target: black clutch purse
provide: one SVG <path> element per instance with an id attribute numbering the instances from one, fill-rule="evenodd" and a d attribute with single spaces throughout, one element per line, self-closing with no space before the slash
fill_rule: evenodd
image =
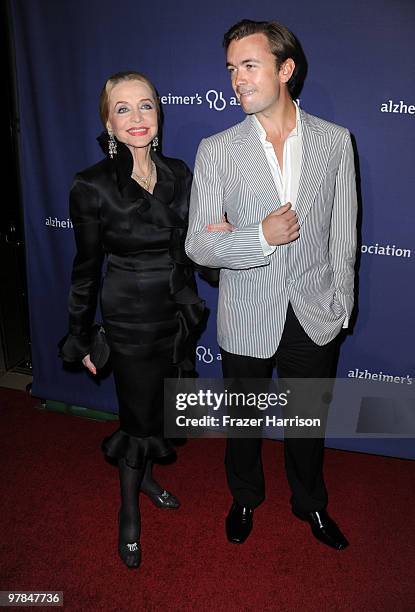
<path id="1" fill-rule="evenodd" d="M 101 369 L 107 363 L 110 353 L 110 349 L 107 342 L 106 337 L 105 330 L 101 324 L 95 324 L 92 328 L 91 332 L 90 359 L 97 369 Z"/>

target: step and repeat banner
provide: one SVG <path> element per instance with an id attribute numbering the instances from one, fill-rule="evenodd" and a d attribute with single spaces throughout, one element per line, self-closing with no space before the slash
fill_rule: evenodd
<path id="1" fill-rule="evenodd" d="M 409 0 L 377 0 L 341 2 L 322 0 L 277 4 L 270 0 L 258 0 L 255 6 L 244 0 L 195 3 L 191 0 L 141 2 L 126 0 L 120 4 L 111 0 L 30 0 L 11 0 L 12 26 L 15 47 L 20 125 L 21 158 L 34 373 L 33 395 L 108 412 L 117 412 L 116 397 L 111 376 L 97 381 L 84 372 L 66 372 L 57 356 L 57 342 L 67 331 L 67 300 L 74 249 L 73 232 L 68 214 L 68 194 L 74 174 L 102 158 L 96 138 L 102 129 L 98 114 L 98 97 L 107 77 L 118 71 L 137 70 L 146 73 L 158 89 L 164 116 L 163 151 L 166 156 L 181 158 L 192 168 L 199 140 L 243 120 L 244 115 L 232 93 L 221 40 L 225 31 L 239 19 L 276 20 L 288 26 L 299 38 L 308 60 L 308 74 L 298 102 L 306 111 L 349 128 L 355 142 L 360 205 L 357 280 L 357 303 L 354 325 L 343 341 L 338 370 L 338 377 L 369 383 L 374 436 L 327 440 L 330 446 L 415 458 L 414 405 L 406 392 L 415 385 L 414 316 L 415 280 L 415 59 L 415 4 Z M 197 346 L 196 363 L 200 377 L 220 377 L 220 357 L 216 339 L 216 312 L 217 290 L 199 280 L 199 289 L 211 309 L 209 324 Z M 388 437 L 382 419 L 391 420 L 381 390 L 387 382 L 391 404 L 396 390 L 396 402 L 406 402 L 407 430 L 396 430 L 402 437 Z"/>

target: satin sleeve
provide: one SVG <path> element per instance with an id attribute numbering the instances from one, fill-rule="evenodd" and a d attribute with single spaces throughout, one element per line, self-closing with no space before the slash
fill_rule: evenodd
<path id="1" fill-rule="evenodd" d="M 67 361 L 75 361 L 84 357 L 89 352 L 91 328 L 94 322 L 99 291 L 101 283 L 101 272 L 104 255 L 101 234 L 99 191 L 93 185 L 85 181 L 81 176 L 76 175 L 70 194 L 70 216 L 73 226 L 76 245 L 76 253 L 73 263 L 71 278 L 71 284 L 68 303 L 69 317 L 69 333 L 61 349 L 61 357 Z"/>

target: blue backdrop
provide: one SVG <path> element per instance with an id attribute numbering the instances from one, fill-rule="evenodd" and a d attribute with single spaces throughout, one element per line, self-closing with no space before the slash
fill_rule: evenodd
<path id="1" fill-rule="evenodd" d="M 21 154 L 34 374 L 33 395 L 115 413 L 117 406 L 111 377 L 98 383 L 83 372 L 67 373 L 57 357 L 56 341 L 67 332 L 67 298 L 74 245 L 71 225 L 68 219 L 68 194 L 74 173 L 99 160 L 102 154 L 95 140 L 102 128 L 98 116 L 98 95 L 109 74 L 128 69 L 146 72 L 159 90 L 165 118 L 163 153 L 183 159 L 192 167 L 199 139 L 238 123 L 244 116 L 232 95 L 221 45 L 223 33 L 235 22 L 246 17 L 258 20 L 277 19 L 294 31 L 304 47 L 310 70 L 299 102 L 306 111 L 350 128 L 357 144 L 361 199 L 361 227 L 358 280 L 357 321 L 343 346 L 337 375 L 352 378 L 362 371 L 368 380 L 382 373 L 396 377 L 390 385 L 410 386 L 414 374 L 413 323 L 415 246 L 414 242 L 415 78 L 414 54 L 415 6 L 411 0 L 376 0 L 341 2 L 322 0 L 278 4 L 270 0 L 258 0 L 255 9 L 245 0 L 214 0 L 196 6 L 192 0 L 143 3 L 127 0 L 120 4 L 111 0 L 30 0 L 12 0 L 21 131 Z M 197 348 L 197 365 L 201 377 L 220 375 L 215 325 L 217 292 L 201 282 L 198 286 L 212 309 L 209 325 Z M 350 439 L 329 441 L 336 447 L 415 457 L 414 440 Z"/>

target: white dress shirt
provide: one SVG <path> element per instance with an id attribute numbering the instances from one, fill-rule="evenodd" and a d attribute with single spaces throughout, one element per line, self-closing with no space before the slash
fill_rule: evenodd
<path id="1" fill-rule="evenodd" d="M 283 168 L 281 169 L 273 147 L 272 143 L 266 140 L 266 132 L 254 114 L 254 120 L 271 172 L 282 206 L 289 202 L 292 204 L 292 209 L 295 210 L 300 178 L 302 157 L 302 137 L 301 120 L 298 105 L 293 101 L 296 111 L 296 125 L 284 142 L 283 155 Z M 268 244 L 263 234 L 262 225 L 262 221 L 259 225 L 259 236 L 264 255 L 270 255 L 275 251 L 276 247 Z"/>

